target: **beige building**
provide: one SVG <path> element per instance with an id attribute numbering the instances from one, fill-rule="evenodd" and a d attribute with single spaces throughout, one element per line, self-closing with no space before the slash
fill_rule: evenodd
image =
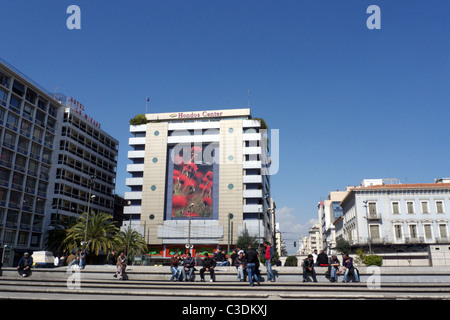
<path id="1" fill-rule="evenodd" d="M 124 194 L 130 205 L 123 211 L 129 218 L 124 227 L 131 227 L 140 231 L 151 246 L 154 255 L 169 256 L 176 251 L 184 251 L 189 245 L 196 253 L 212 252 L 215 248 L 234 244 L 239 236 L 245 229 L 261 241 L 272 241 L 273 220 L 271 216 L 275 209 L 270 197 L 270 181 L 268 171 L 268 150 L 266 136 L 260 120 L 251 118 L 250 109 L 230 109 L 224 110 L 146 114 L 147 124 L 129 126 L 133 137 L 128 141 L 133 150 L 129 151 L 128 156 L 131 162 L 126 168 L 132 177 L 127 179 L 126 184 L 132 189 Z"/>

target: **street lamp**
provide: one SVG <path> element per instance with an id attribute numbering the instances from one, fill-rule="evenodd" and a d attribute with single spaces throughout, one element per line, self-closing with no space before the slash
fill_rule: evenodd
<path id="1" fill-rule="evenodd" d="M 235 216 L 231 213 L 229 213 L 228 216 L 228 241 L 227 254 L 229 254 L 230 250 L 230 238 L 231 234 L 230 236 L 231 225 L 231 221 L 233 218 Z"/>
<path id="2" fill-rule="evenodd" d="M 364 201 L 363 200 L 364 206 L 366 209 L 366 217 L 365 217 L 367 225 L 367 238 L 368 242 L 369 252 L 370 254 L 372 251 L 371 244 L 371 240 L 369 224 L 368 213 L 368 200 Z"/>
<path id="3" fill-rule="evenodd" d="M 192 208 L 194 205 L 194 203 L 191 203 L 188 208 L 189 225 L 188 226 L 188 244 L 185 245 L 187 253 L 193 248 L 193 245 L 191 245 L 191 216 Z"/>
<path id="4" fill-rule="evenodd" d="M 95 195 L 91 195 L 93 186 L 94 184 L 94 176 L 91 176 L 89 182 L 89 189 L 88 202 L 86 219 L 85 236 L 84 241 L 82 245 L 84 246 L 84 253 L 86 258 L 87 240 L 87 234 L 89 219 L 90 209 L 90 205 L 91 199 L 95 198 Z"/>

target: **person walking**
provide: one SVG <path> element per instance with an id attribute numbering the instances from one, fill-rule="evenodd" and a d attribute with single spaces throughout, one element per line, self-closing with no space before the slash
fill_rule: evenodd
<path id="1" fill-rule="evenodd" d="M 254 285 L 254 279 L 258 284 L 259 285 L 260 284 L 259 279 L 256 273 L 256 271 L 258 260 L 258 253 L 253 249 L 251 245 L 248 245 L 248 249 L 245 253 L 245 256 L 247 260 L 247 272 L 250 286 L 253 287 Z"/>
<path id="2" fill-rule="evenodd" d="M 25 277 L 27 277 L 31 275 L 31 268 L 33 264 L 33 259 L 29 254 L 28 252 L 25 252 L 23 256 L 21 258 L 18 263 L 17 269 L 20 276 Z"/>
<path id="3" fill-rule="evenodd" d="M 273 248 L 270 244 L 270 243 L 266 241 L 264 242 L 265 252 L 265 265 L 267 272 L 267 280 L 273 282 L 275 282 L 275 277 L 272 268 L 272 262 L 274 258 L 274 252 Z"/>
<path id="4" fill-rule="evenodd" d="M 209 271 L 210 273 L 210 282 L 215 282 L 215 276 L 214 269 L 216 266 L 216 262 L 213 258 L 209 257 L 208 253 L 205 253 L 205 257 L 203 262 L 203 266 L 200 272 L 201 281 L 204 282 L 205 280 L 205 275 L 204 277 L 205 272 Z"/>
<path id="5" fill-rule="evenodd" d="M 305 259 L 304 259 L 302 267 L 303 267 L 303 282 L 309 282 L 308 279 L 307 273 L 310 273 L 312 277 L 314 282 L 318 282 L 316 277 L 316 273 L 314 268 L 314 264 L 313 255 L 311 254 Z"/>

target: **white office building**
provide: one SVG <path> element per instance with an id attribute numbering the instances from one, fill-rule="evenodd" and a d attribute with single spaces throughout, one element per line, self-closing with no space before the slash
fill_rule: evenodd
<path id="1" fill-rule="evenodd" d="M 143 124 L 130 126 L 131 137 L 129 143 L 132 149 L 127 153 L 131 163 L 126 167 L 131 176 L 125 181 L 131 190 L 125 193 L 125 199 L 131 203 L 123 211 L 130 218 L 124 225 L 125 229 L 129 225 L 142 233 L 153 248 L 154 253 L 166 256 L 188 244 L 199 252 L 208 252 L 217 247 L 235 243 L 238 237 L 245 229 L 263 241 L 273 239 L 271 214 L 275 211 L 270 196 L 270 178 L 267 167 L 269 160 L 266 135 L 263 131 L 262 120 L 251 118 L 250 109 L 227 109 L 169 113 L 152 113 L 146 115 L 148 122 Z"/>

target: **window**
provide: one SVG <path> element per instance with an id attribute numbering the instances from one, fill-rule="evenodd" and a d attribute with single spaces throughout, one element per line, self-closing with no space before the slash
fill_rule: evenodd
<path id="1" fill-rule="evenodd" d="M 447 225 L 445 224 L 439 224 L 439 228 L 440 238 L 443 239 L 447 239 Z"/>
<path id="2" fill-rule="evenodd" d="M 410 201 L 408 201 L 407 204 L 407 213 L 410 214 L 414 214 L 414 202 Z"/>
<path id="3" fill-rule="evenodd" d="M 11 96 L 10 102 L 10 106 L 12 106 L 15 111 L 18 112 L 19 112 L 20 104 L 21 104 L 20 100 L 13 96 Z"/>
<path id="4" fill-rule="evenodd" d="M 0 85 L 2 85 L 6 87 L 8 87 L 9 79 L 7 76 L 1 73 L 0 74 Z"/>
<path id="5" fill-rule="evenodd" d="M 23 120 L 22 119 L 21 126 L 21 133 L 27 136 L 30 136 L 31 130 L 31 123 L 27 121 Z"/>
<path id="6" fill-rule="evenodd" d="M 34 104 L 36 100 L 37 94 L 29 88 L 28 87 L 25 97 L 25 99 L 33 104 Z"/>
<path id="7" fill-rule="evenodd" d="M 23 84 L 20 83 L 15 80 L 14 81 L 12 91 L 16 94 L 20 96 L 23 96 L 25 92 L 25 88 Z"/>
<path id="8" fill-rule="evenodd" d="M 4 138 L 4 142 L 6 142 L 7 146 L 11 148 L 13 148 L 15 147 L 16 135 L 8 131 L 5 131 Z"/>
<path id="9" fill-rule="evenodd" d="M 443 201 L 436 201 L 436 212 L 439 213 L 444 213 L 444 208 Z"/>
<path id="10" fill-rule="evenodd" d="M 396 225 L 394 225 L 394 232 L 396 240 L 398 240 L 402 239 L 402 226 L 398 224 Z"/>
<path id="11" fill-rule="evenodd" d="M 28 173 L 34 176 L 38 176 L 37 175 L 39 164 L 35 161 L 30 159 L 29 162 Z"/>
<path id="12" fill-rule="evenodd" d="M 7 119 L 7 121 L 8 127 L 16 129 L 18 128 L 18 124 L 19 120 L 17 116 L 16 116 L 11 113 L 9 113 Z"/>
<path id="13" fill-rule="evenodd" d="M 32 117 L 33 116 L 34 108 L 26 103 L 24 104 L 23 113 L 26 115 L 30 117 Z"/>
<path id="14" fill-rule="evenodd" d="M 432 231 L 432 226 L 429 224 L 425 224 L 424 227 L 425 238 L 428 239 L 428 240 L 433 238 Z"/>
<path id="15" fill-rule="evenodd" d="M 377 225 L 370 225 L 370 236 L 372 240 L 376 240 L 380 239 L 380 235 L 379 226 Z"/>
<path id="16" fill-rule="evenodd" d="M 0 168 L 0 181 L 2 182 L 9 183 L 10 171 L 6 169 L 2 168 Z"/>
<path id="17" fill-rule="evenodd" d="M 19 137 L 18 148 L 19 148 L 18 151 L 22 153 L 27 154 L 28 152 L 29 142 L 30 141 L 22 137 Z"/>
<path id="18" fill-rule="evenodd" d="M 376 216 L 377 214 L 376 203 L 374 202 L 370 202 L 369 205 L 369 216 Z"/>
<path id="19" fill-rule="evenodd" d="M 430 213 L 429 210 L 429 208 L 428 201 L 421 201 L 422 214 L 423 213 L 425 214 Z"/>
<path id="20" fill-rule="evenodd" d="M 2 164 L 9 167 L 10 165 L 11 167 L 12 161 L 13 153 L 10 151 L 6 149 L 2 149 L 1 151 L 0 162 Z"/>
<path id="21" fill-rule="evenodd" d="M 7 97 L 8 95 L 6 91 L 0 88 L 0 101 L 5 101 L 5 102 L 7 101 Z M 1 78 L 1 74 L 0 76 Z"/>
<path id="22" fill-rule="evenodd" d="M 39 110 L 37 110 L 35 120 L 36 118 L 37 123 L 43 126 L 44 126 L 45 120 L 45 113 L 44 113 Z"/>
<path id="23" fill-rule="evenodd" d="M 38 141 L 41 141 L 43 137 L 43 130 L 38 127 L 35 127 L 33 133 L 33 138 Z"/>
<path id="24" fill-rule="evenodd" d="M 22 171 L 20 172 L 25 172 L 26 165 L 26 161 L 27 159 L 25 157 L 18 154 L 16 155 L 15 166 L 15 170 Z"/>
<path id="25" fill-rule="evenodd" d="M 400 214 L 399 203 L 400 202 L 392 202 L 392 210 L 393 214 Z"/>
<path id="26" fill-rule="evenodd" d="M 412 239 L 416 239 L 418 237 L 417 230 L 417 225 L 413 224 L 412 224 L 408 226 L 410 227 L 409 228 L 410 238 Z"/>

